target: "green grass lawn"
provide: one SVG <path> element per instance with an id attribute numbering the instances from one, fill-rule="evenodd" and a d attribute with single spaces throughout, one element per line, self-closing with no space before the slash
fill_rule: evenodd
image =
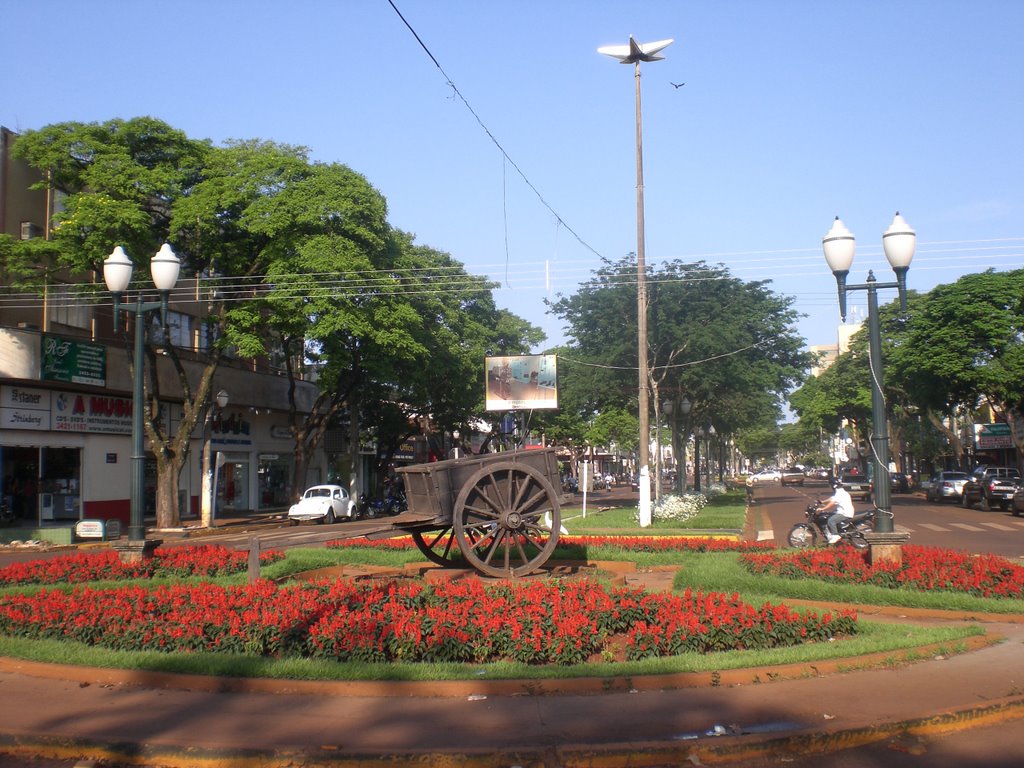
<path id="1" fill-rule="evenodd" d="M 698 530 L 742 530 L 746 511 L 743 491 L 731 491 L 708 499 L 707 505 L 692 519 L 682 522 L 655 520 L 649 528 L 640 528 L 634 517 L 636 510 L 635 506 L 603 508 L 588 505 L 585 518 L 577 507 L 562 511 L 563 525 L 570 534 L 584 534 L 605 531 L 612 531 L 634 535 L 665 535 L 690 534 Z"/>

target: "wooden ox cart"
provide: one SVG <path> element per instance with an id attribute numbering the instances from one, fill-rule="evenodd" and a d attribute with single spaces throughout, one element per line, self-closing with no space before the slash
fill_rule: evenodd
<path id="1" fill-rule="evenodd" d="M 561 523 L 560 505 L 563 499 L 555 449 L 544 448 L 487 454 L 471 454 L 463 458 L 397 468 L 404 482 L 409 509 L 391 520 L 392 529 L 371 534 L 370 538 L 382 538 L 409 533 L 428 560 L 449 567 L 459 555 L 475 569 L 486 575 L 507 578 L 523 576 L 536 571 L 545 564 L 557 544 Z"/>

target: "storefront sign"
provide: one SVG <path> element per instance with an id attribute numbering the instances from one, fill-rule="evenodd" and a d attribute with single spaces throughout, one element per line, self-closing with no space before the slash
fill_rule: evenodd
<path id="1" fill-rule="evenodd" d="M 132 402 L 130 398 L 104 395 L 92 395 L 68 392 L 56 392 L 53 399 L 52 420 L 52 429 L 60 431 L 117 434 L 131 434 Z"/>
<path id="2" fill-rule="evenodd" d="M 976 446 L 978 450 L 999 449 L 1005 449 L 1014 448 L 1009 424 L 1004 423 L 975 424 L 976 436 Z"/>
<path id="3" fill-rule="evenodd" d="M 42 342 L 40 379 L 101 386 L 105 386 L 106 350 L 105 346 L 65 338 L 44 333 Z"/>
<path id="4" fill-rule="evenodd" d="M 0 388 L 0 426 L 6 429 L 49 430 L 51 426 L 51 391 L 5 385 Z"/>

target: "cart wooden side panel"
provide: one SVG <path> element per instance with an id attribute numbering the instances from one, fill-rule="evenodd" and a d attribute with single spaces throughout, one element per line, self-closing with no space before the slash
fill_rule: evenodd
<path id="1" fill-rule="evenodd" d="M 457 562 L 468 563 L 483 574 L 496 577 L 513 578 L 535 572 L 547 561 L 557 544 L 560 528 L 560 505 L 565 499 L 561 492 L 556 454 L 554 448 L 468 456 L 464 458 L 398 468 L 403 477 L 409 509 L 393 521 L 393 531 L 409 532 L 418 547 L 430 561 L 446 566 Z"/>
<path id="2" fill-rule="evenodd" d="M 454 502 L 464 485 L 482 468 L 490 464 L 502 462 L 520 463 L 539 471 L 555 489 L 560 489 L 561 485 L 555 448 L 468 455 L 462 458 L 396 468 L 403 478 L 409 510 L 413 515 L 442 524 L 451 524 Z"/>

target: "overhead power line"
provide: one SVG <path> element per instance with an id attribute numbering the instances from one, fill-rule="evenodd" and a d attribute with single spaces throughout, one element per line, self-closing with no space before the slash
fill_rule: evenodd
<path id="1" fill-rule="evenodd" d="M 409 22 L 400 11 L 392 0 L 387 1 L 421 47 L 444 77 L 448 85 L 475 119 L 483 131 L 500 152 L 506 162 L 512 166 L 541 203 L 555 218 L 559 224 L 572 234 L 575 239 L 582 245 L 597 256 L 603 258 L 599 252 L 588 243 L 557 213 L 504 148 L 461 92 L 450 76 L 446 72 L 432 52 Z"/>
<path id="2" fill-rule="evenodd" d="M 382 295 L 405 296 L 445 295 L 498 289 L 500 281 L 486 274 L 466 272 L 462 266 L 367 270 L 338 273 L 323 272 L 198 278 L 198 299 L 206 301 L 213 293 L 228 304 L 274 295 L 281 298 L 330 292 L 342 299 Z M 687 263 L 708 262 L 708 274 L 691 271 L 684 278 L 655 273 L 649 278 L 652 285 L 724 279 L 773 280 L 826 273 L 819 256 L 800 255 L 807 249 L 778 249 L 743 252 L 744 258 L 713 263 L 707 260 L 715 256 L 728 257 L 740 253 L 689 254 L 672 260 Z M 913 267 L 915 273 L 931 271 L 976 271 L 981 268 L 1017 269 L 1024 261 L 1023 238 L 1007 238 L 920 243 Z M 616 276 L 612 265 L 589 258 L 551 263 L 544 261 L 518 262 L 509 273 L 518 291 L 545 292 L 550 284 L 578 287 L 636 286 L 636 272 L 629 267 Z M 38 278 L 18 286 L 24 290 L 0 289 L 0 306 L 8 309 L 38 307 L 45 290 L 54 307 L 109 303 L 110 295 L 101 284 L 46 284 Z M 789 295 L 801 298 L 802 305 L 834 302 L 834 290 L 800 291 Z M 496 274 L 506 265 L 491 265 Z M 938 248 L 934 245 L 955 245 L 967 247 Z M 779 258 L 779 254 L 792 254 L 792 258 Z M 728 274 L 718 273 L 723 266 Z M 970 248 L 971 243 L 985 244 Z M 991 245 L 1001 241 L 1007 245 Z"/>

